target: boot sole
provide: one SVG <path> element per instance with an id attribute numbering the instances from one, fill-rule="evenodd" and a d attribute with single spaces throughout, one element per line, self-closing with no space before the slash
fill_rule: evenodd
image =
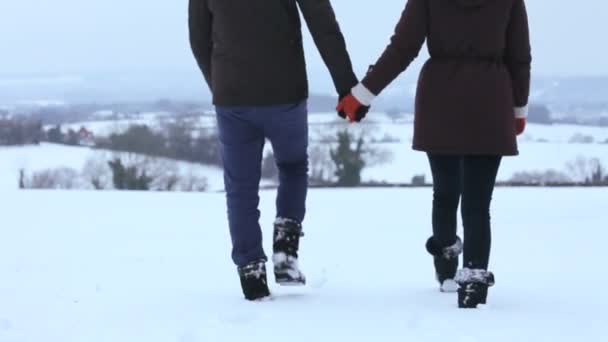
<path id="1" fill-rule="evenodd" d="M 264 301 L 270 299 L 271 297 L 271 293 L 267 292 L 268 293 L 263 293 L 248 295 L 244 296 L 245 300 L 252 302 L 260 301 Z"/>
<path id="2" fill-rule="evenodd" d="M 281 286 L 290 287 L 298 287 L 305 286 L 306 282 L 285 281 L 277 281 L 276 283 Z"/>
<path id="3" fill-rule="evenodd" d="M 285 286 L 289 286 L 293 287 L 302 286 L 306 285 L 306 279 L 299 279 L 287 278 L 282 275 L 279 275 L 275 274 L 275 281 L 278 285 Z"/>
<path id="4" fill-rule="evenodd" d="M 274 275 L 276 283 L 282 286 L 302 286 L 306 284 L 306 278 L 299 270 L 295 269 L 275 267 Z"/>

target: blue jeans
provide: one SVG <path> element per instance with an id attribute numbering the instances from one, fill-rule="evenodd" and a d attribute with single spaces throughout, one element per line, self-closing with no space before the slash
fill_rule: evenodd
<path id="1" fill-rule="evenodd" d="M 229 225 L 232 243 L 232 260 L 238 266 L 243 266 L 255 260 L 267 260 L 262 244 L 262 233 L 259 221 L 260 216 L 259 205 L 259 187 L 264 146 L 266 139 L 271 143 L 279 173 L 279 184 L 276 202 L 276 216 L 295 220 L 301 223 L 304 219 L 308 182 L 308 123 L 307 102 L 294 104 L 257 107 L 232 107 L 220 106 L 216 107 L 221 152 L 224 168 L 224 177 Z"/>

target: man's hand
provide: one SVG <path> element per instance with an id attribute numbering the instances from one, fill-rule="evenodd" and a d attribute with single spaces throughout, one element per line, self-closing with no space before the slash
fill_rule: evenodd
<path id="1" fill-rule="evenodd" d="M 339 110 L 337 109 L 337 113 L 339 117 L 340 117 L 343 119 L 347 119 L 347 115 L 346 114 L 343 110 Z M 337 108 L 339 107 L 340 106 L 340 102 L 349 94 L 341 94 L 339 97 Z"/>

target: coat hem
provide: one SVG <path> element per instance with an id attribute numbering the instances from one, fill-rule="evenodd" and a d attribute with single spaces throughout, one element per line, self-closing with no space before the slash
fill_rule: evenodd
<path id="1" fill-rule="evenodd" d="M 513 151 L 503 152 L 505 151 L 485 150 L 460 149 L 456 148 L 443 148 L 431 147 L 413 144 L 412 148 L 413 150 L 421 152 L 443 155 L 454 155 L 477 156 L 494 156 L 511 157 L 518 156 L 519 152 L 517 149 Z"/>
<path id="2" fill-rule="evenodd" d="M 212 103 L 215 106 L 222 106 L 231 107 L 240 106 L 247 107 L 270 106 L 290 104 L 299 103 L 306 100 L 309 98 L 308 94 L 302 94 L 295 96 L 289 96 L 270 98 L 259 98 L 255 99 L 249 98 L 244 98 L 214 97 Z"/>

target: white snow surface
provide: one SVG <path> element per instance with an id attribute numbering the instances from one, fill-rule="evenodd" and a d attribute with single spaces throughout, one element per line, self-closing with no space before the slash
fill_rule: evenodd
<path id="1" fill-rule="evenodd" d="M 431 259 L 423 248 L 430 231 L 431 190 L 421 189 L 311 190 L 300 262 L 309 284 L 302 288 L 279 288 L 269 276 L 274 300 L 252 303 L 242 300 L 236 271 L 229 258 L 230 244 L 222 194 L 112 192 L 2 191 L 0 237 L 0 342 L 129 342 L 302 341 L 426 341 L 430 342 L 601 341 L 605 333 L 607 294 L 601 286 L 608 282 L 602 251 L 608 238 L 606 189 L 496 189 L 493 216 L 493 251 L 490 268 L 496 274 L 496 286 L 490 290 L 488 305 L 476 310 L 458 310 L 454 293 L 440 293 L 434 279 Z M 274 218 L 274 191 L 266 191 L 260 198 L 266 251 L 270 251 L 272 222 Z"/>

